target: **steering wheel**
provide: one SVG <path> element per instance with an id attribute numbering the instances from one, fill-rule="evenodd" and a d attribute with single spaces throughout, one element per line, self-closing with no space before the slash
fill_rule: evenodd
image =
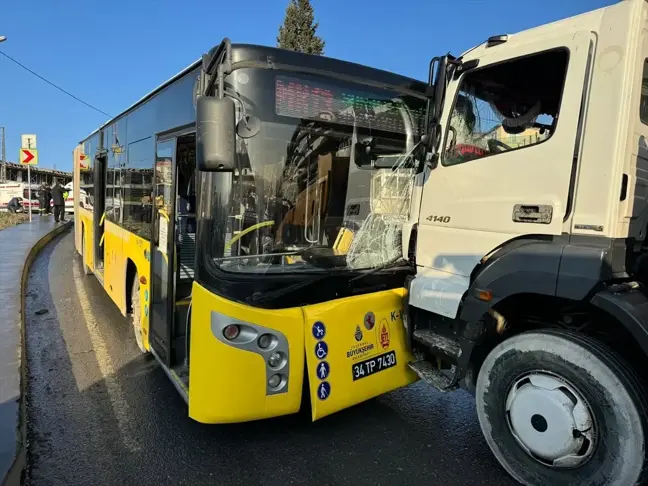
<path id="1" fill-rule="evenodd" d="M 497 153 L 512 149 L 512 147 L 496 139 L 489 139 L 487 142 L 488 148 L 490 152 Z"/>

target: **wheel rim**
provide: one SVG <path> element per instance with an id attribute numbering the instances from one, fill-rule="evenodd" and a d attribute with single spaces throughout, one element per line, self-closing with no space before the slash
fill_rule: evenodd
<path id="1" fill-rule="evenodd" d="M 525 375 L 517 379 L 509 391 L 506 400 L 506 412 L 510 431 L 520 445 L 530 456 L 546 465 L 557 468 L 574 468 L 583 465 L 593 454 L 596 443 L 596 424 L 589 405 L 577 388 L 563 379 L 550 373 L 537 371 Z"/>

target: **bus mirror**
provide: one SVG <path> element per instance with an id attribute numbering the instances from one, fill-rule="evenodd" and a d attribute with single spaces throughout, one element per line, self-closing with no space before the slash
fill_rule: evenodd
<path id="1" fill-rule="evenodd" d="M 235 106 L 234 101 L 228 97 L 219 98 L 202 96 L 197 99 L 196 110 L 196 156 L 197 168 L 202 171 L 233 171 L 236 163 Z"/>

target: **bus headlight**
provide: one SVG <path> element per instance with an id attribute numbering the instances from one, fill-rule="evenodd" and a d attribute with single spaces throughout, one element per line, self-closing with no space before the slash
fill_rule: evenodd
<path id="1" fill-rule="evenodd" d="M 282 353 L 278 352 L 274 352 L 269 356 L 267 361 L 269 366 L 272 368 L 279 368 L 284 362 L 284 357 Z"/>
<path id="2" fill-rule="evenodd" d="M 226 339 L 230 341 L 236 339 L 240 333 L 240 329 L 238 325 L 234 324 L 226 326 L 223 330 L 223 334 Z"/>
<path id="3" fill-rule="evenodd" d="M 277 374 L 273 374 L 269 379 L 268 382 L 268 386 L 271 388 L 276 388 L 281 384 L 282 378 L 281 380 L 281 375 Z"/>
<path id="4" fill-rule="evenodd" d="M 265 383 L 265 395 L 269 396 L 287 393 L 290 385 L 290 347 L 287 337 L 281 330 L 263 326 L 259 324 L 243 321 L 211 310 L 211 328 L 213 336 L 224 345 L 237 349 L 242 352 L 253 353 L 261 358 L 254 366 L 263 365 L 263 369 L 258 371 L 265 371 L 265 380 L 260 383 Z M 239 354 L 240 359 L 246 359 L 244 355 Z M 236 366 L 237 362 L 231 365 Z"/>
<path id="5" fill-rule="evenodd" d="M 268 334 L 264 334 L 259 337 L 257 342 L 260 349 L 266 349 L 268 348 L 272 345 L 275 340 L 272 335 Z"/>

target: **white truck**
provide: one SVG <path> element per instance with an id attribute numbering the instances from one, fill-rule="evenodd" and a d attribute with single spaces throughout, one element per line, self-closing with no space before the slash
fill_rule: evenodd
<path id="1" fill-rule="evenodd" d="M 648 408 L 646 380 L 648 373 L 648 103 L 648 3 L 644 0 L 623 0 L 611 6 L 512 35 L 496 35 L 458 57 L 447 55 L 435 58 L 430 65 L 430 107 L 409 218 L 402 235 L 403 253 L 415 263 L 416 273 L 408 278 L 408 296 L 403 309 L 407 338 L 415 359 L 409 366 L 425 381 L 444 391 L 464 385 L 475 394 L 478 417 L 487 443 L 504 468 L 518 481 L 527 485 L 641 485 L 648 477 Z"/>

